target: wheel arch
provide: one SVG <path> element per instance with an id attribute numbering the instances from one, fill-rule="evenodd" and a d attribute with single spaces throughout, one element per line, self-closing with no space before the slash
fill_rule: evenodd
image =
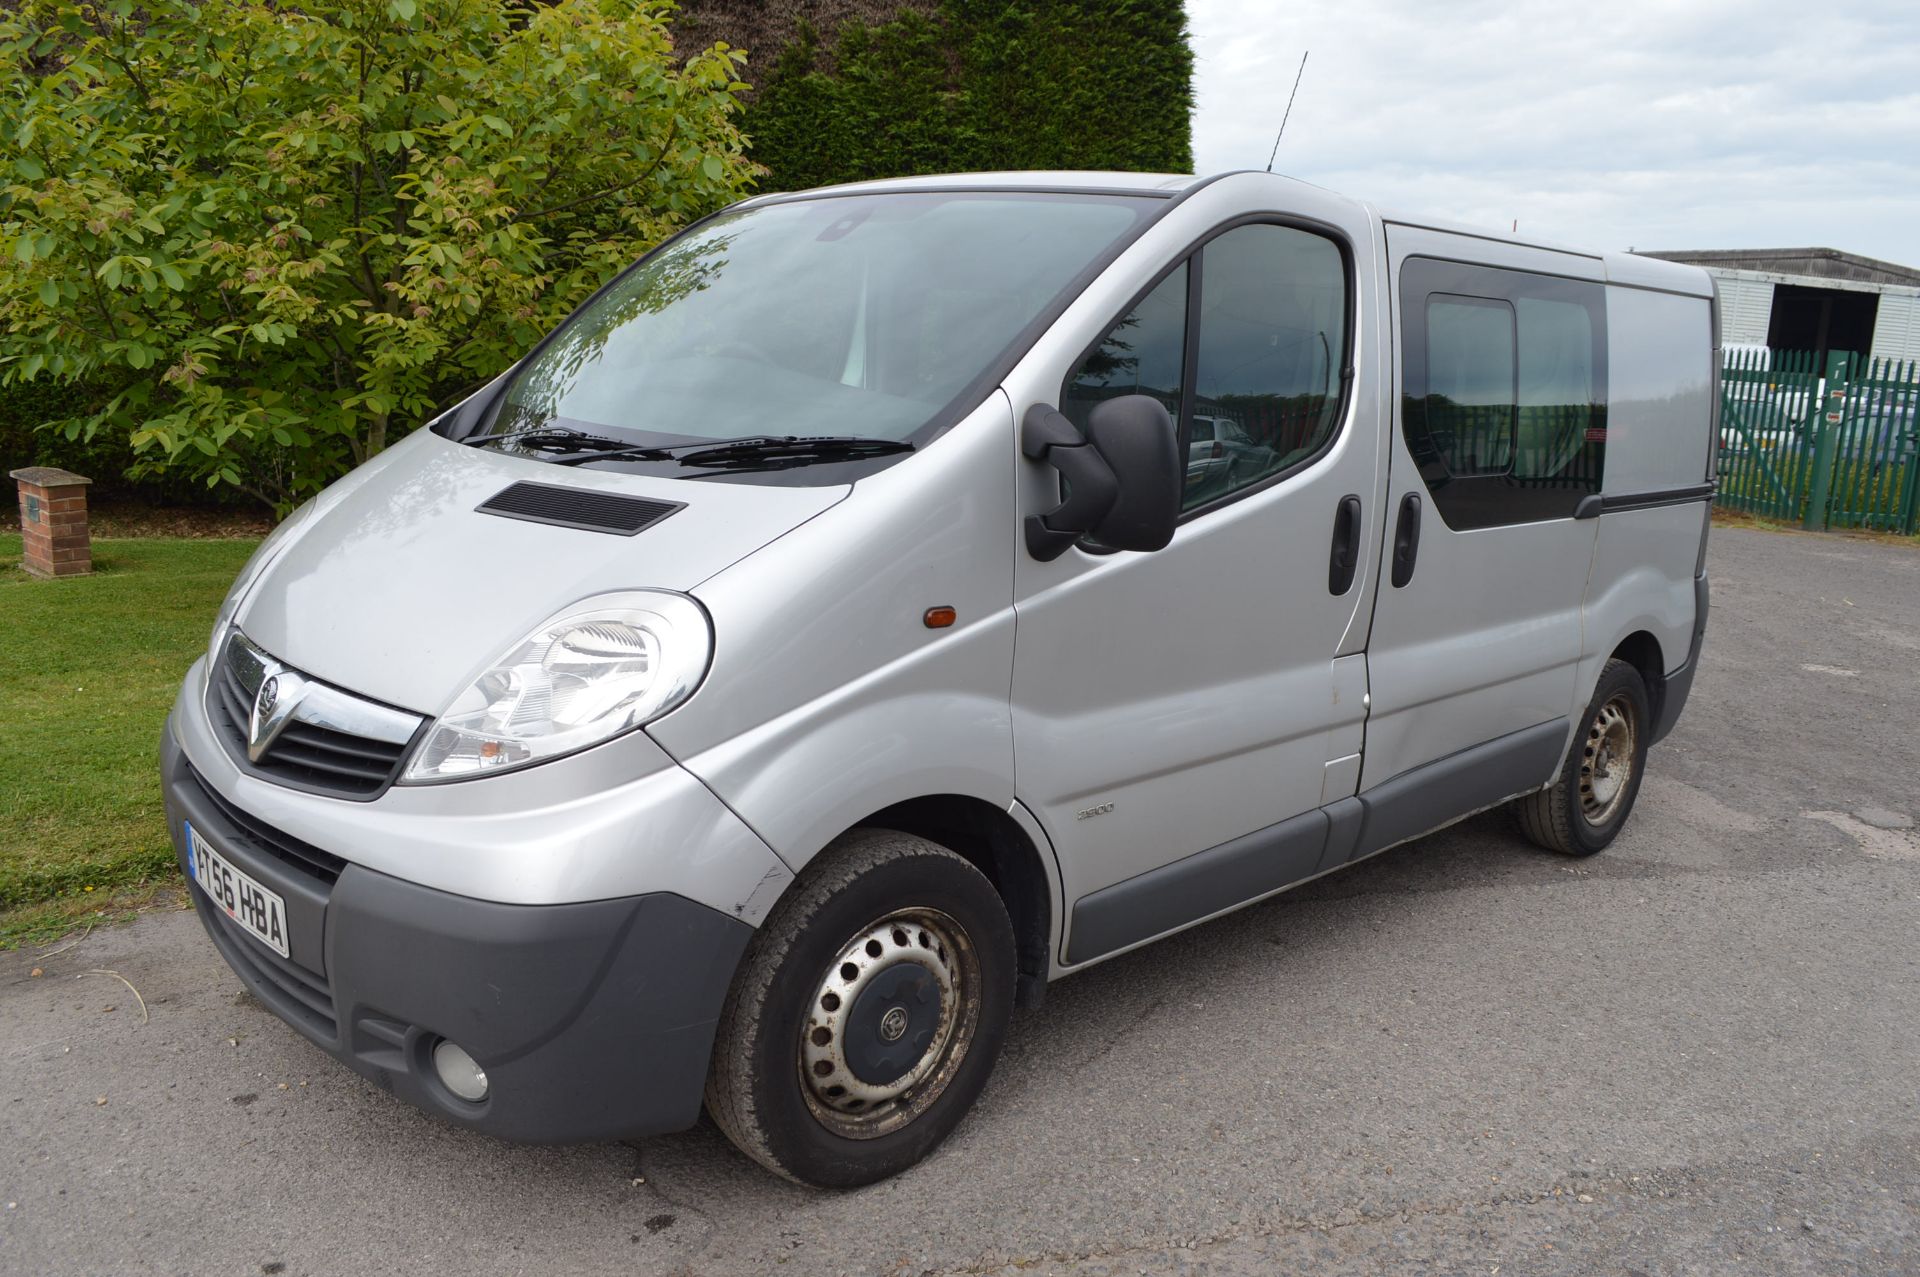
<path id="1" fill-rule="evenodd" d="M 1017 1005 L 1038 1006 L 1048 979 L 1057 912 L 1053 869 L 1048 857 L 1010 812 L 976 797 L 957 794 L 932 794 L 896 802 L 855 823 L 855 827 L 892 829 L 934 841 L 967 859 L 992 883 L 1006 906 L 1015 931 L 1018 970 Z"/>
<path id="2" fill-rule="evenodd" d="M 1629 634 L 1617 643 L 1610 652 L 1609 658 L 1622 660 L 1633 666 L 1640 675 L 1647 693 L 1650 724 L 1660 723 L 1666 691 L 1666 666 L 1660 645 L 1656 637 L 1644 628 Z"/>

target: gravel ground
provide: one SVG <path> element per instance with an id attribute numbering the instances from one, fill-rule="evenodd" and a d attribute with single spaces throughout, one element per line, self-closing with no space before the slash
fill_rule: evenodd
<path id="1" fill-rule="evenodd" d="M 712 1127 L 636 1144 L 546 1150 L 508 1146 L 438 1125 L 334 1065 L 247 998 L 187 913 L 162 911 L 49 955 L 0 954 L 0 1270 L 10 1273 L 690 1273 L 694 1274 L 1819 1273 L 1920 1273 L 1920 782 L 1920 550 L 1843 537 L 1717 530 L 1711 548 L 1716 607 L 1694 699 L 1675 736 L 1657 748 L 1635 818 L 1610 852 L 1582 863 L 1531 852 L 1497 816 L 1486 816 L 1055 986 L 1044 1010 L 1022 1013 L 980 1110 L 930 1162 L 888 1184 L 835 1196 L 776 1182 L 732 1151 Z"/>

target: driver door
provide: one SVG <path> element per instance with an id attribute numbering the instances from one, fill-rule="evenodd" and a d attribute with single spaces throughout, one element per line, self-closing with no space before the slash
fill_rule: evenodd
<path id="1" fill-rule="evenodd" d="M 1127 947 L 1315 873 L 1327 838 L 1322 804 L 1355 792 L 1365 711 L 1364 639 L 1371 610 L 1383 469 L 1377 375 L 1353 376 L 1354 364 L 1378 361 L 1369 310 L 1356 298 L 1354 257 L 1373 243 L 1363 220 L 1343 234 L 1264 219 L 1220 228 L 1150 283 L 1078 358 L 1023 394 L 1011 382 L 1016 420 L 1035 402 L 1054 403 L 1079 425 L 1102 399 L 1143 392 L 1171 411 L 1188 464 L 1182 521 L 1170 545 L 1155 553 L 1103 552 L 1081 545 L 1046 563 L 1021 554 L 1014 583 L 1017 632 L 1012 694 L 1017 793 L 1054 842 L 1070 914 L 1064 961 L 1071 964 Z M 1346 501 L 1356 505 L 1357 569 L 1346 582 L 1330 579 L 1330 542 Z M 1028 513 L 1044 512 L 1060 499 L 1050 477 L 1028 483 Z M 1223 417 L 1252 445 L 1211 456 Z M 1194 440 L 1195 418 L 1209 418 L 1208 440 Z"/>

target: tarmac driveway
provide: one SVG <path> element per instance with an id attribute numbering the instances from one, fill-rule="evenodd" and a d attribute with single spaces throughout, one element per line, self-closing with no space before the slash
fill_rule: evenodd
<path id="1" fill-rule="evenodd" d="M 246 997 L 188 912 L 160 912 L 50 955 L 0 954 L 0 1271 L 11 1273 L 1094 1273 L 1920 1272 L 1920 834 L 1920 549 L 1837 537 L 1716 530 L 1711 549 L 1715 607 L 1694 699 L 1675 736 L 1656 749 L 1637 815 L 1609 853 L 1578 863 L 1531 851 L 1496 813 L 1055 985 L 1045 1009 L 1021 1014 L 981 1108 L 927 1165 L 867 1191 L 830 1196 L 778 1182 L 735 1153 L 711 1126 L 638 1144 L 556 1149 L 512 1147 L 439 1125 L 333 1064 Z"/>

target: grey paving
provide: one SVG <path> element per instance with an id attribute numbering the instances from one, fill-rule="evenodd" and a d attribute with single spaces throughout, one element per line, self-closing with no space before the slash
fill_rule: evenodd
<path id="1" fill-rule="evenodd" d="M 440 1126 L 334 1066 L 244 996 L 186 913 L 160 913 L 48 957 L 0 956 L 0 1269 L 8 1273 L 691 1273 L 695 1274 L 1918 1273 L 1920 1266 L 1920 750 L 1920 550 L 1837 538 L 1723 530 L 1712 541 L 1716 612 L 1692 708 L 1654 765 L 1632 827 L 1604 856 L 1578 864 L 1531 852 L 1495 817 L 1483 817 L 1256 908 L 1058 984 L 1044 1010 L 1023 1013 L 981 1109 L 930 1163 L 885 1185 L 836 1197 L 778 1183 L 735 1154 L 711 1127 L 638 1144 L 551 1150 L 506 1146 Z"/>

